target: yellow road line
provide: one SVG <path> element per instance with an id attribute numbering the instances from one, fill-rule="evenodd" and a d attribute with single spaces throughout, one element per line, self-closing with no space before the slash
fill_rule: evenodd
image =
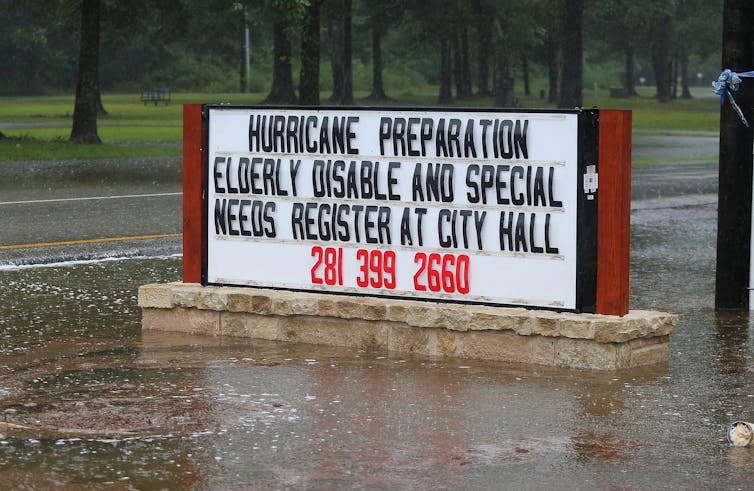
<path id="1" fill-rule="evenodd" d="M 146 235 L 119 237 L 74 240 L 42 243 L 19 244 L 11 245 L 0 245 L 0 250 L 5 250 L 31 248 L 46 247 L 70 245 L 113 242 L 119 241 L 138 240 L 175 237 L 181 237 L 182 233 L 175 233 L 171 234 L 166 234 Z"/>

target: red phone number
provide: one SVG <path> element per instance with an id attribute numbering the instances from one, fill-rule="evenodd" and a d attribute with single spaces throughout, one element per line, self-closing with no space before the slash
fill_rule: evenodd
<path id="1" fill-rule="evenodd" d="M 469 290 L 469 279 L 470 261 L 468 255 L 462 255 L 417 252 L 414 256 L 414 262 L 417 266 L 413 276 L 413 286 L 415 291 L 423 291 L 468 294 Z M 358 249 L 355 254 L 359 272 L 354 281 L 361 288 L 396 289 L 396 253 L 390 250 L 370 249 Z M 312 246 L 311 255 L 315 260 L 311 270 L 311 282 L 316 285 L 343 286 L 343 248 Z"/>

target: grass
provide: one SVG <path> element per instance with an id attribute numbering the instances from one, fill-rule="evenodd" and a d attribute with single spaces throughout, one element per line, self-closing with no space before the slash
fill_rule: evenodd
<path id="1" fill-rule="evenodd" d="M 0 97 L 0 129 L 7 138 L 0 139 L 0 161 L 68 159 L 75 158 L 104 158 L 161 155 L 180 155 L 180 144 L 182 136 L 182 104 L 187 103 L 227 103 L 239 105 L 259 105 L 267 94 L 261 93 L 242 94 L 226 93 L 203 94 L 199 93 L 173 93 L 170 105 L 143 105 L 137 93 L 125 94 L 103 94 L 103 103 L 109 114 L 98 119 L 98 133 L 104 145 L 74 144 L 66 141 L 70 134 L 74 96 Z M 653 88 L 639 88 L 639 97 L 627 99 L 613 99 L 608 96 L 608 90 L 584 90 L 584 107 L 620 108 L 633 110 L 633 132 L 643 134 L 693 134 L 697 132 L 717 132 L 719 128 L 719 102 L 709 95 L 711 89 L 699 88 L 694 91 L 695 99 L 658 103 L 653 97 Z M 436 107 L 438 87 L 424 86 L 413 90 L 392 94 L 391 106 Z M 494 101 L 489 97 L 476 97 L 452 102 L 451 107 L 491 107 Z M 517 94 L 522 108 L 543 108 L 554 107 L 535 95 L 529 96 Z M 369 92 L 357 91 L 354 95 L 357 105 L 374 105 L 363 100 Z M 322 99 L 325 105 L 328 94 L 323 94 Z"/>
<path id="2" fill-rule="evenodd" d="M 639 89 L 640 97 L 629 99 L 619 99 L 601 98 L 602 107 L 612 107 L 632 110 L 633 130 L 640 133 L 665 134 L 683 132 L 689 133 L 698 132 L 719 132 L 720 101 L 712 92 L 711 88 L 692 88 L 692 99 L 677 99 L 667 103 L 659 103 L 654 98 L 654 89 L 644 88 Z M 590 97 L 585 97 L 585 102 L 589 102 Z"/>
<path id="3" fill-rule="evenodd" d="M 13 137 L 0 140 L 0 161 L 43 160 L 62 160 L 110 158 L 156 156 L 173 156 L 180 155 L 180 149 L 152 146 L 116 145 L 112 144 L 92 145 L 85 145 L 77 144 L 61 139 L 42 140 L 26 137 Z"/>

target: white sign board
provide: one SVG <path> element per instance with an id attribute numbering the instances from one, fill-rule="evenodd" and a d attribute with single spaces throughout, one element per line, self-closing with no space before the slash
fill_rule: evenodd
<path id="1" fill-rule="evenodd" d="M 568 309 L 576 308 L 577 257 L 578 119 L 577 112 L 520 112 L 272 108 L 208 107 L 207 281 L 211 283 L 427 299 Z"/>

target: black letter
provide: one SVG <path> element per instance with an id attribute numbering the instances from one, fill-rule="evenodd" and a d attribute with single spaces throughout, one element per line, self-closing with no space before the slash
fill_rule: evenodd
<path id="1" fill-rule="evenodd" d="M 261 116 L 257 115 L 256 120 L 256 127 L 254 124 L 254 115 L 252 114 L 249 118 L 249 128 L 248 132 L 249 140 L 249 152 L 254 152 L 256 147 L 257 151 L 260 147 L 259 143 L 260 133 L 260 117 Z"/>
<path id="2" fill-rule="evenodd" d="M 214 211 L 216 235 L 222 233 L 223 235 L 227 234 L 226 215 L 226 209 L 227 199 L 216 199 Z"/>
<path id="3" fill-rule="evenodd" d="M 473 182 L 471 177 L 472 173 L 479 175 L 479 167 L 476 163 L 468 166 L 467 170 L 466 181 L 466 186 L 470 189 L 467 193 L 467 198 L 470 203 L 475 203 L 479 202 L 479 191 L 475 182 Z"/>
<path id="4" fill-rule="evenodd" d="M 294 239 L 304 238 L 303 224 L 302 222 L 304 207 L 302 203 L 294 202 L 292 208 L 291 218 L 292 234 Z"/>
<path id="5" fill-rule="evenodd" d="M 225 162 L 225 157 L 216 157 L 214 163 L 214 171 L 215 191 L 218 193 L 223 193 L 227 191 L 224 188 L 220 186 L 220 181 L 223 177 L 223 175 L 218 169 L 218 164 Z"/>
<path id="6" fill-rule="evenodd" d="M 511 199 L 513 204 L 517 206 L 522 206 L 525 202 L 525 196 L 523 192 L 516 194 L 515 183 L 517 173 L 523 181 L 525 172 L 523 167 L 519 166 L 514 166 L 511 171 L 510 188 Z"/>
<path id="7" fill-rule="evenodd" d="M 270 238 L 276 238 L 276 233 L 274 219 L 271 215 L 271 213 L 274 213 L 276 209 L 276 206 L 275 202 L 266 202 L 264 206 L 264 220 L 269 226 L 269 228 L 265 229 L 265 235 Z"/>
<path id="8" fill-rule="evenodd" d="M 548 188 L 548 192 L 549 202 L 550 206 L 555 207 L 562 207 L 563 205 L 562 201 L 555 200 L 553 194 L 554 171 L 555 171 L 554 167 L 549 168 Z"/>
<path id="9" fill-rule="evenodd" d="M 229 235 L 236 236 L 240 235 L 240 231 L 233 228 L 233 222 L 238 218 L 236 214 L 234 214 L 233 210 L 234 206 L 238 206 L 240 200 L 234 199 L 229 200 L 227 209 L 228 225 Z"/>
<path id="10" fill-rule="evenodd" d="M 398 182 L 397 177 L 393 177 L 393 173 L 394 169 L 399 169 L 402 163 L 398 162 L 389 162 L 388 167 L 388 199 L 397 201 L 400 200 L 400 195 L 396 194 L 393 188 Z"/>
<path id="11" fill-rule="evenodd" d="M 451 211 L 447 209 L 440 209 L 438 216 L 438 237 L 441 247 L 446 248 L 450 248 L 452 243 L 450 234 L 443 236 L 443 221 L 451 223 Z"/>
<path id="12" fill-rule="evenodd" d="M 384 141 L 390 138 L 392 125 L 392 119 L 387 117 L 382 117 L 380 121 L 379 132 L 380 151 L 381 155 L 385 156 L 384 145 Z"/>
<path id="13" fill-rule="evenodd" d="M 467 123 L 464 141 L 464 155 L 467 159 L 471 156 L 476 159 L 477 154 L 475 146 L 474 133 L 474 120 L 468 120 Z"/>
<path id="14" fill-rule="evenodd" d="M 524 120 L 523 129 L 521 127 L 521 120 L 516 120 L 514 136 L 514 143 L 515 149 L 516 159 L 528 159 L 527 138 L 528 120 Z"/>
<path id="15" fill-rule="evenodd" d="M 349 154 L 358 154 L 359 151 L 358 148 L 352 147 L 352 140 L 356 138 L 356 133 L 352 129 L 350 124 L 359 122 L 359 117 L 348 117 L 346 127 L 346 134 L 347 138 L 346 142 L 347 152 Z"/>

